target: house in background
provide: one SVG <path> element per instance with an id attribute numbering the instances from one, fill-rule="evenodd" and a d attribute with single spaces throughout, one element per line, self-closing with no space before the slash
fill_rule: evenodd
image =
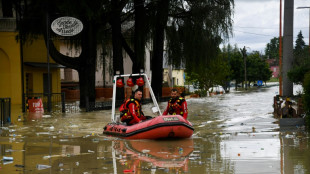
<path id="1" fill-rule="evenodd" d="M 163 80 L 165 84 L 167 84 L 168 87 L 183 86 L 184 86 L 185 82 L 185 67 L 183 63 L 179 68 L 176 68 L 171 65 L 168 65 L 167 56 L 164 56 L 163 69 L 164 69 L 163 76 Z M 165 53 L 164 55 L 166 55 Z"/>
<path id="2" fill-rule="evenodd" d="M 278 63 L 276 59 L 267 59 L 266 62 L 268 63 L 269 67 L 272 72 L 272 77 L 274 78 L 278 78 L 279 76 L 279 67 Z"/>

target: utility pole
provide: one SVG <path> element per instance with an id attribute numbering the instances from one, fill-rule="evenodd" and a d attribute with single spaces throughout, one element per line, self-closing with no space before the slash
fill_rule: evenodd
<path id="1" fill-rule="evenodd" d="M 293 57 L 293 29 L 294 9 L 294 0 L 285 0 L 284 9 L 284 28 L 283 47 L 283 63 L 282 67 L 283 67 L 282 71 L 283 83 L 283 96 L 293 96 L 293 84 L 288 78 L 287 73 L 291 70 L 294 58 Z"/>
<path id="2" fill-rule="evenodd" d="M 282 78 L 282 0 L 280 0 L 280 20 L 279 24 L 280 22 L 279 31 L 279 95 L 282 96 L 283 94 Z"/>
<path id="3" fill-rule="evenodd" d="M 240 50 L 242 54 L 244 61 L 244 70 L 245 84 L 245 90 L 247 90 L 247 79 L 246 64 L 246 55 L 247 57 L 246 52 L 246 48 L 245 45 L 243 49 L 240 48 Z"/>

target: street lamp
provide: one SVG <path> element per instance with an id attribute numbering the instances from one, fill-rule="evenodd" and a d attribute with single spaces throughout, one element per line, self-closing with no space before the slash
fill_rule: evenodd
<path id="1" fill-rule="evenodd" d="M 297 7 L 297 9 L 309 9 L 309 53 L 310 51 L 310 7 Z"/>

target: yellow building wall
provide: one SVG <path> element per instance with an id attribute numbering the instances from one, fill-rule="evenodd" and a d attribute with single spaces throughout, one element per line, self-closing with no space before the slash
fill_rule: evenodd
<path id="1" fill-rule="evenodd" d="M 177 70 L 172 70 L 172 77 L 175 78 L 174 85 L 179 86 L 184 86 L 184 71 L 183 69 L 179 69 Z"/>
<path id="2" fill-rule="evenodd" d="M 43 74 L 46 73 L 47 73 L 47 69 L 43 68 L 36 68 L 25 66 L 24 71 L 24 89 L 26 93 L 26 75 L 27 73 L 31 73 L 33 76 L 33 92 L 31 93 L 42 93 L 44 92 L 43 85 Z M 50 69 L 52 80 L 51 92 L 54 93 L 60 93 L 61 91 L 60 71 L 59 69 L 53 69 Z"/>
<path id="3" fill-rule="evenodd" d="M 22 104 L 22 84 L 20 48 L 20 44 L 16 40 L 17 32 L 0 32 L 0 98 L 11 98 L 11 104 Z M 24 62 L 36 62 L 47 63 L 47 50 L 43 39 L 42 37 L 38 39 L 31 42 L 27 42 L 23 47 Z M 33 93 L 43 93 L 43 73 L 47 73 L 47 68 L 41 68 L 24 65 L 24 92 L 26 92 L 25 86 L 26 82 L 26 73 L 33 73 Z M 61 93 L 60 69 L 51 68 L 50 71 L 52 75 L 52 93 Z M 55 63 L 51 57 L 50 59 L 50 63 Z"/>
<path id="4" fill-rule="evenodd" d="M 39 37 L 38 39 L 31 41 L 29 41 L 25 43 L 23 48 L 24 52 L 24 62 L 42 62 L 47 63 L 47 51 L 44 39 L 42 38 L 44 37 Z M 51 57 L 50 59 L 50 63 L 55 63 L 53 59 Z"/>
<path id="5" fill-rule="evenodd" d="M 17 33 L 15 32 L 0 32 L 0 98 L 3 98 L 10 97 L 11 99 L 12 104 L 21 104 L 22 95 L 21 80 L 21 74 L 20 51 L 20 44 L 15 40 Z"/>
<path id="6" fill-rule="evenodd" d="M 47 51 L 45 43 L 43 37 L 39 37 L 39 38 L 35 40 L 32 42 L 27 42 L 24 46 L 24 62 L 34 62 L 47 63 Z M 33 77 L 33 92 L 31 93 L 42 93 L 44 92 L 43 87 L 43 74 L 48 72 L 47 71 L 47 67 L 42 68 L 27 66 L 26 64 L 24 67 L 24 90 L 26 93 L 26 73 L 32 73 Z M 52 93 L 59 93 L 61 92 L 60 69 L 50 68 L 50 70 L 52 78 Z M 55 63 L 55 61 L 50 57 L 49 59 L 50 63 Z"/>

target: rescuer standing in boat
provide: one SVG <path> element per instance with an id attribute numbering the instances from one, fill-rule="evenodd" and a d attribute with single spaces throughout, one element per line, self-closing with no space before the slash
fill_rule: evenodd
<path id="1" fill-rule="evenodd" d="M 141 104 L 142 94 L 142 90 L 138 89 L 137 89 L 134 94 L 134 97 L 132 97 L 126 100 L 124 104 L 122 104 L 120 108 L 121 116 L 120 114 L 121 120 L 122 122 L 126 122 L 128 126 L 129 125 L 132 125 L 141 122 L 142 120 L 146 120 L 146 118 L 143 113 L 142 110 Z"/>
<path id="2" fill-rule="evenodd" d="M 168 102 L 167 108 L 165 110 L 163 114 L 164 115 L 180 115 L 187 119 L 188 113 L 187 107 L 187 103 L 185 99 L 185 98 L 179 96 L 179 93 L 177 89 L 172 89 L 171 92 L 171 98 Z"/>

